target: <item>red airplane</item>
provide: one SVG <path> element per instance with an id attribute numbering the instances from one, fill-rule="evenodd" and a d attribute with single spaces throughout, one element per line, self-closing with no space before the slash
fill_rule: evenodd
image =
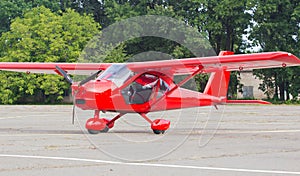
<path id="1" fill-rule="evenodd" d="M 94 110 L 94 117 L 87 120 L 86 127 L 89 133 L 94 134 L 101 132 L 106 132 L 113 127 L 116 120 L 128 113 L 137 113 L 149 123 L 154 133 L 159 134 L 163 133 L 170 127 L 170 120 L 159 119 L 153 120 L 147 117 L 147 113 L 157 111 L 204 106 L 216 106 L 220 104 L 231 103 L 260 103 L 265 104 L 268 102 L 262 101 L 233 101 L 227 100 L 227 92 L 230 76 L 230 71 L 238 71 L 265 68 L 296 66 L 300 65 L 300 60 L 295 56 L 289 53 L 283 52 L 273 52 L 250 54 L 233 55 L 233 52 L 227 51 L 222 51 L 219 56 L 158 61 L 137 62 L 125 63 L 10 63 L 0 63 L 0 70 L 24 72 L 28 73 L 56 73 L 64 76 L 66 80 L 72 84 L 72 94 L 74 98 L 74 105 L 84 110 Z M 210 77 L 203 93 L 182 88 L 181 86 L 198 74 L 204 73 L 210 73 Z M 69 74 L 83 74 L 90 75 L 88 78 L 80 82 L 73 82 Z M 104 118 L 100 118 L 100 112 L 119 112 L 117 116 L 110 120 Z M 174 82 L 174 75 L 188 75 L 183 80 L 178 83 Z"/>

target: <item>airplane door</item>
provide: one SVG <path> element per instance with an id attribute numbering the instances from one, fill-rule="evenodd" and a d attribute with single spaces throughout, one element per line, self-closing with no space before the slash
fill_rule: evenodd
<path id="1" fill-rule="evenodd" d="M 146 103 L 155 98 L 158 98 L 162 96 L 166 91 L 168 89 L 168 85 L 160 78 L 154 75 L 150 74 L 144 74 L 139 77 L 132 83 L 128 86 L 122 90 L 122 95 L 125 100 L 126 104 L 142 104 Z"/>

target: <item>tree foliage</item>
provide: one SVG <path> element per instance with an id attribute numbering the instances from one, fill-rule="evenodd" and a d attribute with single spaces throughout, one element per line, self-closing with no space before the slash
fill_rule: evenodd
<path id="1" fill-rule="evenodd" d="M 219 1 L 215 0 L 208 0 L 200 1 L 195 0 L 191 1 L 183 1 L 182 3 L 178 3 L 175 1 L 169 1 L 177 15 L 181 16 L 188 24 L 198 29 L 199 32 L 205 33 L 211 45 L 217 54 L 222 50 L 226 50 L 233 51 L 237 53 L 241 52 L 243 40 L 243 35 L 247 34 L 246 33 L 246 29 L 250 26 L 251 15 L 249 11 L 253 6 L 249 0 L 223 0 Z M 232 72 L 230 82 L 228 93 L 231 97 L 236 97 L 239 90 L 240 92 L 241 85 L 239 79 L 239 74 L 236 72 Z M 199 85 L 204 84 L 201 81 Z"/>
<path id="2" fill-rule="evenodd" d="M 1 8 L 0 15 L 0 33 L 8 31 L 10 27 L 11 21 L 17 17 L 23 17 L 24 14 L 28 11 L 35 7 L 42 6 L 44 6 L 52 10 L 52 11 L 56 11 L 60 10 L 60 0 L 50 0 L 52 1 L 46 0 L 37 0 L 31 1 L 33 0 L 1 0 L 0 3 L 0 10 Z"/>
<path id="3" fill-rule="evenodd" d="M 1 53 L 0 61 L 5 62 L 75 62 L 79 56 L 86 43 L 96 34 L 99 32 L 100 25 L 95 22 L 91 16 L 87 15 L 81 15 L 74 11 L 75 10 L 68 9 L 64 12 L 59 14 L 51 12 L 51 10 L 42 6 L 33 9 L 25 14 L 23 18 L 18 17 L 14 19 L 10 27 L 11 30 L 1 35 L 0 42 Z M 1 75 L 1 87 L 0 91 L 2 99 L 1 98 L 2 103 L 12 103 L 24 99 L 25 96 L 41 93 L 45 97 L 36 97 L 42 100 L 54 102 L 53 101 L 61 100 L 68 86 L 61 77 L 56 75 L 29 75 L 18 73 L 7 73 L 3 72 Z"/>
<path id="4" fill-rule="evenodd" d="M 266 1 L 258 0 L 254 9 L 254 17 L 253 15 L 254 25 L 253 30 L 251 33 L 251 37 L 255 44 L 261 47 L 261 51 L 285 51 L 293 53 L 299 56 L 299 52 L 300 10 L 300 4 L 298 1 L 288 0 L 281 1 L 277 0 L 271 1 Z M 269 98 L 273 98 L 282 101 L 290 99 L 289 95 L 292 94 L 293 98 L 297 98 L 300 88 L 299 80 L 300 76 L 299 68 L 281 68 L 275 69 L 258 70 L 254 72 L 256 76 L 263 80 L 263 84 L 260 85 L 261 90 L 265 91 Z"/>
<path id="5" fill-rule="evenodd" d="M 100 56 L 104 62 L 122 62 L 132 56 L 151 51 L 165 53 L 175 58 L 183 58 L 196 56 L 189 49 L 174 41 L 159 37 L 147 36 L 132 39 L 114 46 L 106 46 L 102 48 L 96 48 L 98 43 L 92 42 L 86 47 L 87 42 L 99 31 L 100 26 L 107 27 L 121 20 L 142 15 L 160 15 L 175 18 L 194 28 L 200 34 L 209 40 L 210 44 L 217 54 L 222 50 L 229 50 L 239 53 L 245 52 L 247 48 L 257 47 L 264 51 L 287 51 L 300 56 L 299 47 L 300 25 L 300 3 L 295 0 L 271 1 L 257 0 L 187 0 L 180 1 L 168 0 L 69 0 L 0 0 L 0 61 L 29 62 L 75 62 L 81 56 L 79 60 L 84 61 L 97 62 Z M 59 100 L 68 89 L 68 85 L 62 82 L 62 78 L 52 75 L 29 75 L 18 73 L 1 72 L 0 77 L 1 81 L 0 92 L 2 103 L 11 103 L 23 101 L 25 96 L 36 95 L 29 98 L 38 98 L 43 102 L 46 98 L 50 101 Z M 255 71 L 255 75 L 264 81 L 260 88 L 271 98 L 284 100 L 289 98 L 290 93 L 295 99 L 300 91 L 300 71 L 297 67 L 293 68 L 261 70 Z M 229 88 L 229 94 L 234 97 L 240 87 L 239 74 L 236 72 L 231 74 L 231 80 Z M 195 78 L 199 80 L 198 90 L 203 89 L 207 75 L 200 75 Z M 193 36 L 182 40 L 193 43 L 196 48 L 200 43 Z M 129 35 L 125 29 L 121 35 Z M 163 24 L 159 30 L 166 30 Z M 174 26 L 170 30 L 178 30 Z M 134 29 L 140 28 L 137 24 Z M 81 52 L 84 47 L 87 48 Z"/>

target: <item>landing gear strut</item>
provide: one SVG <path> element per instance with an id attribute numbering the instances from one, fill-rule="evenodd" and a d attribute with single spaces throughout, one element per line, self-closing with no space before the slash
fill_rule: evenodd
<path id="1" fill-rule="evenodd" d="M 105 133 L 109 131 L 109 129 L 113 128 L 115 120 L 119 119 L 119 118 L 125 114 L 121 113 L 119 114 L 111 120 L 109 120 L 104 118 L 100 118 L 100 112 L 99 110 L 95 110 L 94 115 L 94 117 L 87 120 L 86 124 L 86 128 L 90 134 L 92 134 Z"/>
<path id="2" fill-rule="evenodd" d="M 99 110 L 95 110 L 94 115 L 94 117 L 87 120 L 86 124 L 86 128 L 90 134 L 92 134 L 105 133 L 109 131 L 109 129 L 113 128 L 114 124 L 115 121 L 124 115 L 125 115 L 125 113 L 121 113 L 116 116 L 111 120 L 106 119 L 104 118 L 100 118 L 100 112 Z M 151 124 L 151 128 L 155 134 L 164 134 L 166 130 L 170 127 L 170 121 L 162 119 L 157 119 L 153 121 L 147 117 L 145 113 L 140 113 L 140 114 L 147 122 Z"/>
<path id="3" fill-rule="evenodd" d="M 87 120 L 86 124 L 86 128 L 90 134 L 97 134 L 101 132 L 108 132 L 108 128 L 109 129 L 106 124 L 106 121 L 105 120 L 100 118 L 100 112 L 99 110 L 95 110 L 94 115 L 94 117 Z"/>
<path id="4" fill-rule="evenodd" d="M 150 120 L 146 115 L 147 114 L 141 113 L 139 114 L 147 121 L 151 124 L 151 129 L 153 130 L 154 134 L 164 134 L 166 130 L 170 127 L 170 121 L 168 120 L 161 119 L 157 119 L 153 121 Z"/>

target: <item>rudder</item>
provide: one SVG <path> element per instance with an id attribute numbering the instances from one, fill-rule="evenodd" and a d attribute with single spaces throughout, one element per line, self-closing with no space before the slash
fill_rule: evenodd
<path id="1" fill-rule="evenodd" d="M 230 79 L 230 72 L 221 67 L 220 69 L 215 71 L 216 72 L 212 72 L 205 88 L 204 93 L 210 95 L 218 97 L 226 98 L 227 96 L 228 87 Z M 219 55 L 220 56 L 231 55 L 235 54 L 233 52 L 229 51 L 221 51 Z"/>

